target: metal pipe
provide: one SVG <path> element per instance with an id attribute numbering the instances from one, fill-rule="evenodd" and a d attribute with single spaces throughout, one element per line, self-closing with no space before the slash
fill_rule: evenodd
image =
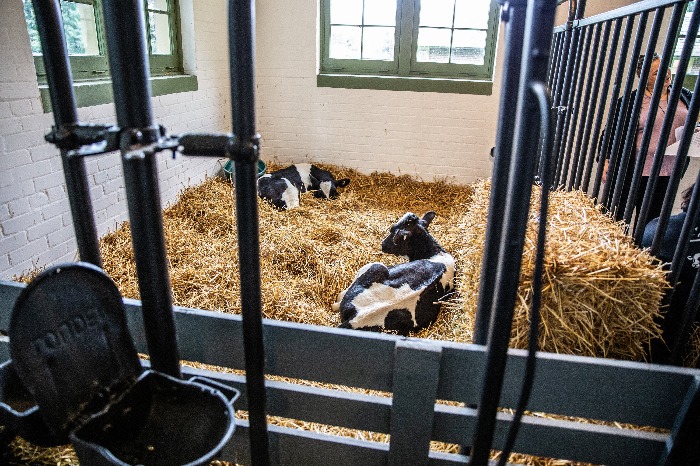
<path id="1" fill-rule="evenodd" d="M 503 15 L 506 31 L 506 52 L 503 68 L 503 78 L 495 152 L 484 248 L 476 311 L 473 343 L 483 345 L 487 344 L 488 330 L 491 319 L 491 308 L 498 254 L 502 236 L 502 222 L 506 200 L 508 177 L 511 161 L 513 134 L 517 107 L 511 103 L 517 101 L 522 59 L 522 39 L 525 27 L 526 0 L 508 2 L 504 8 Z"/>
<path id="2" fill-rule="evenodd" d="M 574 181 L 572 187 L 576 189 L 580 188 L 583 172 L 587 158 L 587 154 L 592 118 L 595 113 L 595 107 L 596 103 L 595 96 L 592 91 L 598 83 L 594 78 L 598 73 L 596 65 L 592 65 L 588 77 L 583 99 L 586 117 L 581 119 L 580 125 L 577 134 L 577 139 L 574 150 L 576 157 L 574 165 L 575 170 L 574 177 Z M 596 24 L 594 35 L 592 41 L 592 50 L 590 54 L 590 61 L 593 63 L 599 56 L 599 49 L 602 26 Z M 584 139 L 586 144 L 584 149 Z"/>
<path id="3" fill-rule="evenodd" d="M 259 232 L 257 202 L 257 166 L 259 154 L 259 138 L 255 131 L 254 70 L 254 0 L 229 0 L 229 43 L 233 128 L 238 147 L 234 152 L 236 204 L 240 270 L 243 335 L 250 429 L 249 434 L 252 465 L 268 465 L 270 461 L 266 413 L 266 398 L 264 374 L 264 352 L 260 284 Z"/>
<path id="4" fill-rule="evenodd" d="M 597 45 L 604 44 L 600 49 L 600 55 L 598 56 L 590 99 L 588 109 L 583 138 L 584 143 L 582 151 L 582 158 L 585 159 L 585 168 L 582 169 L 579 184 L 583 191 L 588 191 L 588 187 L 590 180 L 593 165 L 597 151 L 595 145 L 596 135 L 591 142 L 591 136 L 593 121 L 596 114 L 596 109 L 599 99 L 604 107 L 604 100 L 599 93 L 607 52 L 607 45 L 610 37 L 611 23 L 599 24 L 599 27 L 603 30 L 603 39 Z M 589 151 L 590 146 L 593 141 L 593 149 Z M 602 116 L 601 110 L 598 110 L 598 114 Z"/>
<path id="5" fill-rule="evenodd" d="M 698 80 L 696 80 L 695 91 L 691 100 L 681 139 L 681 143 L 677 154 L 667 190 L 665 194 L 657 228 L 650 251 L 652 255 L 656 255 L 660 248 L 662 239 L 665 233 L 683 172 L 691 139 L 695 130 L 700 106 L 700 98 L 697 94 L 699 89 Z M 694 45 L 694 41 L 688 40 L 684 45 L 679 62 L 677 75 L 675 79 L 681 87 Z M 700 20 L 700 7 L 697 11 L 693 11 L 687 32 L 687 37 L 697 37 Z"/>
<path id="6" fill-rule="evenodd" d="M 600 94 L 601 104 L 599 107 L 595 122 L 593 133 L 594 137 L 600 134 L 602 124 L 603 116 L 605 112 L 606 102 L 608 98 L 608 90 L 612 75 L 612 71 L 615 65 L 615 56 L 620 36 L 623 18 L 619 18 L 614 21 L 615 24 L 610 44 L 610 51 L 608 58 L 603 85 Z M 598 196 L 603 173 L 605 156 L 603 147 L 603 151 L 598 151 L 598 148 L 602 146 L 600 140 L 597 148 L 593 148 L 598 152 L 599 159 L 591 194 L 593 198 Z M 614 105 L 613 101 L 610 105 Z M 586 190 L 588 188 L 586 183 Z"/>
<path id="7" fill-rule="evenodd" d="M 577 71 L 576 88 L 572 105 L 572 110 L 569 125 L 569 133 L 567 139 L 567 144 L 562 172 L 563 176 L 561 183 L 567 185 L 567 190 L 571 190 L 575 177 L 575 170 L 570 173 L 570 166 L 575 169 L 578 164 L 579 153 L 574 154 L 572 161 L 572 154 L 579 116 L 582 112 L 580 106 L 585 81 L 587 76 L 589 76 L 588 63 L 591 42 L 593 35 L 593 28 L 588 28 L 581 31 L 584 37 L 582 49 L 583 57 Z"/>
<path id="8" fill-rule="evenodd" d="M 586 18 L 578 20 L 577 26 L 582 27 L 614 20 L 622 17 L 639 14 L 644 11 L 649 11 L 678 4 L 686 5 L 687 1 L 677 0 L 644 0 L 625 6 Z M 565 30 L 567 26 L 564 24 L 553 29 L 555 33 Z"/>
<path id="9" fill-rule="evenodd" d="M 622 145 L 622 153 L 618 152 L 623 140 L 628 140 L 630 136 L 631 126 L 636 120 L 634 108 L 629 108 L 628 104 L 634 83 L 638 59 L 645 33 L 648 16 L 648 12 L 643 12 L 640 16 L 635 41 L 630 55 L 627 76 L 621 101 L 611 151 L 611 156 L 608 174 L 601 199 L 609 200 L 608 205 L 610 210 L 618 220 L 623 217 L 624 208 L 618 208 L 627 171 L 627 165 L 630 155 L 625 149 L 629 149 L 628 144 Z M 625 121 L 629 120 L 629 127 L 625 127 Z M 631 115 L 627 116 L 628 107 Z"/>
<path id="10" fill-rule="evenodd" d="M 470 466 L 487 465 L 494 431 L 498 404 L 500 397 L 520 273 L 521 261 L 528 216 L 532 182 L 539 139 L 532 129 L 538 125 L 539 115 L 537 100 L 528 87 L 534 82 L 545 82 L 547 78 L 547 63 L 549 59 L 552 36 L 551 32 L 556 4 L 556 0 L 536 0 L 528 2 L 524 39 L 523 56 L 514 133 L 513 156 L 509 178 L 508 191 L 503 230 L 508 233 L 508 239 L 501 241 L 492 308 L 493 315 L 490 326 L 483 386 L 479 405 Z"/>
<path id="11" fill-rule="evenodd" d="M 672 86 L 667 105 L 665 117 L 662 125 L 649 176 L 643 201 L 635 221 L 634 238 L 637 245 L 641 244 L 648 213 L 663 160 L 667 142 L 682 87 L 682 79 L 675 81 Z M 660 59 L 659 70 L 664 70 L 658 74 L 651 98 L 647 121 L 644 131 L 644 136 L 648 131 L 650 139 L 655 122 L 659 102 L 665 89 L 665 71 L 669 67 L 685 5 L 678 4 L 674 7 L 674 11 L 670 22 L 663 53 Z M 646 148 L 643 144 L 637 157 L 646 159 L 647 155 Z M 688 58 L 690 57 L 686 55 L 686 67 Z"/>
<path id="12" fill-rule="evenodd" d="M 60 132 L 67 131 L 78 122 L 78 117 L 70 64 L 63 31 L 62 19 L 58 0 L 43 1 L 33 0 L 33 6 L 42 48 L 42 58 L 44 63 L 56 130 Z M 102 263 L 84 160 L 79 157 L 69 157 L 67 149 L 60 150 L 69 202 L 80 260 L 102 267 Z"/>
<path id="13" fill-rule="evenodd" d="M 632 33 L 634 28 L 634 17 L 629 17 L 627 20 L 619 55 L 618 64 L 611 94 L 610 107 L 607 120 L 605 134 L 602 146 L 604 153 L 610 153 L 609 168 L 608 175 L 603 186 L 602 194 L 598 198 L 598 203 L 607 206 L 607 198 L 610 190 L 612 177 L 611 174 L 616 166 L 618 157 L 613 143 L 621 137 L 623 124 L 615 125 L 615 118 L 618 117 L 618 122 L 624 121 L 624 105 L 619 116 L 615 112 L 622 80 L 625 69 L 624 63 L 627 56 Z M 614 132 L 611 130 L 615 128 Z"/>
<path id="14" fill-rule="evenodd" d="M 631 121 L 628 127 L 628 131 L 634 134 L 628 134 L 626 144 L 630 145 L 630 149 L 635 156 L 635 164 L 631 180 L 629 184 L 626 204 L 623 217 L 626 224 L 631 226 L 633 211 L 634 211 L 639 183 L 642 174 L 645 161 L 645 157 L 640 156 L 642 147 L 645 154 L 648 149 L 651 133 L 647 134 L 645 129 L 637 151 L 637 121 Z M 640 72 L 639 82 L 643 82 L 647 81 L 653 57 L 661 26 L 665 13 L 665 9 L 659 8 L 656 12 L 654 22 L 651 29 L 646 52 Z M 644 92 L 639 92 L 643 89 L 638 89 L 635 105 L 635 111 L 639 112 L 641 108 Z"/>
<path id="15" fill-rule="evenodd" d="M 558 152 L 555 153 L 557 162 L 556 177 L 556 185 L 564 184 L 566 180 L 566 172 L 569 161 L 566 157 L 566 147 L 569 141 L 570 134 L 569 129 L 572 118 L 577 111 L 573 103 L 575 96 L 575 89 L 578 89 L 580 83 L 577 78 L 579 76 L 581 61 L 581 54 L 583 50 L 583 45 L 582 36 L 585 32 L 578 28 L 573 31 L 574 37 L 572 41 L 572 48 L 575 44 L 576 47 L 570 79 L 565 84 L 569 89 L 565 108 L 566 109 L 562 116 L 563 122 L 561 129 L 561 139 L 558 143 Z"/>
<path id="16" fill-rule="evenodd" d="M 142 0 L 103 0 L 105 28 L 114 93 L 117 119 L 121 132 L 120 146 L 136 267 L 148 348 L 153 369 L 175 377 L 180 377 L 179 355 L 173 310 L 162 219 L 154 145 L 161 132 L 153 127 L 148 63 L 146 52 L 144 16 L 144 6 Z"/>
<path id="17" fill-rule="evenodd" d="M 563 79 L 558 82 L 560 89 L 555 93 L 554 100 L 554 106 L 558 109 L 557 114 L 556 125 L 552 155 L 555 159 L 554 170 L 556 174 L 554 178 L 554 183 L 558 183 L 561 165 L 560 160 L 560 156 L 561 140 L 563 132 L 563 127 L 566 116 L 570 109 L 568 106 L 569 98 L 570 84 L 573 78 L 573 69 L 576 62 L 576 52 L 578 49 L 578 43 L 579 29 L 568 29 L 566 33 L 569 38 L 565 43 L 565 65 L 563 68 Z"/>
<path id="18" fill-rule="evenodd" d="M 634 205 L 631 194 L 632 181 L 638 168 L 640 171 L 643 164 L 637 165 L 638 160 L 634 162 L 635 166 L 632 173 L 628 173 L 630 159 L 636 156 L 637 126 L 644 96 L 641 86 L 638 86 L 625 133 L 626 135 L 616 183 L 613 193 L 612 205 L 617 207 L 616 214 L 623 212 L 622 218 L 628 226 L 631 220 L 632 211 L 631 209 Z M 639 73 L 639 82 L 646 82 L 649 72 L 653 55 L 664 15 L 664 10 L 660 9 L 655 12 L 654 20 L 650 31 L 642 67 Z M 623 195 L 625 200 L 623 205 Z M 630 181 L 626 182 L 628 177 Z"/>

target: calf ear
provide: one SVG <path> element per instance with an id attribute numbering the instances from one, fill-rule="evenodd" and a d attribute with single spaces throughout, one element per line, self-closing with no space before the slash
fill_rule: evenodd
<path id="1" fill-rule="evenodd" d="M 343 179 L 337 180 L 335 181 L 336 187 L 343 187 L 347 186 L 350 182 L 350 180 L 349 178 L 345 178 Z"/>
<path id="2" fill-rule="evenodd" d="M 435 211 L 430 211 L 425 213 L 422 217 L 420 221 L 426 229 L 428 226 L 432 221 L 436 215 Z"/>

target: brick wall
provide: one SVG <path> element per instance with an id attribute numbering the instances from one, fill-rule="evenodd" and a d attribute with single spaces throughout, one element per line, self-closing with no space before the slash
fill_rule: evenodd
<path id="1" fill-rule="evenodd" d="M 494 145 L 498 112 L 503 40 L 498 41 L 496 76 L 493 95 L 484 96 L 421 92 L 410 92 L 321 88 L 316 86 L 317 54 L 317 2 L 298 0 L 270 0 L 257 3 L 257 33 L 256 77 L 259 129 L 262 136 L 262 158 L 293 163 L 308 160 L 353 167 L 365 173 L 380 171 L 413 175 L 427 180 L 444 177 L 459 183 L 468 183 L 491 175 L 490 148 Z"/>
<path id="2" fill-rule="evenodd" d="M 60 157 L 57 150 L 43 141 L 44 134 L 51 128 L 53 115 L 43 113 L 21 0 L 3 0 L 0 4 L 0 134 L 0 279 L 9 279 L 34 268 L 76 259 L 76 246 Z M 230 104 L 227 57 L 225 0 L 201 2 L 180 0 L 183 16 L 185 41 L 187 65 L 198 75 L 199 90 L 193 92 L 181 93 L 152 98 L 155 119 L 174 133 L 189 131 L 230 131 Z M 86 164 L 98 234 L 103 235 L 128 218 L 120 159 L 118 153 L 88 158 Z M 171 203 L 186 186 L 199 183 L 207 176 L 215 173 L 221 168 L 215 159 L 172 159 L 164 152 L 158 159 L 161 198 L 164 204 Z M 78 109 L 81 121 L 111 124 L 115 122 L 114 106 L 110 104 Z"/>

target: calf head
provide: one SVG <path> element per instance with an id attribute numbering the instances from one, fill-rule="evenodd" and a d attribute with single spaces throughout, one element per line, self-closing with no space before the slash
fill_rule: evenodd
<path id="1" fill-rule="evenodd" d="M 382 251 L 391 254 L 399 256 L 406 256 L 410 260 L 426 259 L 431 257 L 442 250 L 435 239 L 429 234 L 427 228 L 436 215 L 434 211 L 429 211 L 420 218 L 415 214 L 411 212 L 406 213 L 399 221 L 390 227 L 389 235 L 382 241 Z"/>
<path id="2" fill-rule="evenodd" d="M 350 179 L 344 177 L 344 179 L 329 181 L 324 181 L 319 183 L 319 190 L 314 191 L 314 197 L 319 198 L 337 199 L 339 195 L 337 188 L 341 188 L 346 186 L 350 183 Z"/>

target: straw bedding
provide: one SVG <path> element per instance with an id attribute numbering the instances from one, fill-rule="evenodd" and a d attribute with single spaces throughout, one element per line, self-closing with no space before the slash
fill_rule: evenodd
<path id="1" fill-rule="evenodd" d="M 442 181 L 427 183 L 409 177 L 375 173 L 367 176 L 341 167 L 324 166 L 337 176 L 353 180 L 337 200 L 327 201 L 304 194 L 298 209 L 281 212 L 259 200 L 260 241 L 263 317 L 335 327 L 340 319 L 330 308 L 338 293 L 350 284 L 356 271 L 367 262 L 380 261 L 390 266 L 404 260 L 381 253 L 380 244 L 390 225 L 408 210 L 420 215 L 431 209 L 438 213 L 430 228 L 431 233 L 457 261 L 457 293 L 444 305 L 437 323 L 413 336 L 471 343 L 488 203 L 488 180 L 469 186 L 455 186 Z M 665 286 L 664 273 L 648 254 L 635 248 L 618 225 L 607 219 L 583 193 L 554 192 L 551 199 L 542 313 L 540 345 L 545 351 L 642 360 L 649 340 L 660 333 L 654 321 Z M 178 202 L 164 211 L 164 224 L 174 304 L 231 313 L 240 313 L 235 207 L 232 185 L 218 177 L 183 192 Z M 125 297 L 139 298 L 128 222 L 100 240 L 104 266 Z M 526 346 L 532 269 L 538 213 L 531 214 L 511 343 L 516 348 Z M 32 464 L 76 464 L 74 457 L 63 462 L 64 451 L 54 453 L 48 462 L 41 461 L 26 443 L 16 439 L 12 452 L 21 457 L 33 456 Z M 560 461 L 517 457 L 517 461 L 532 464 L 574 464 Z M 433 445 L 443 451 L 456 451 L 454 445 Z M 540 192 L 536 189 L 532 199 L 536 204 Z M 270 171 L 280 167 L 269 164 Z"/>

